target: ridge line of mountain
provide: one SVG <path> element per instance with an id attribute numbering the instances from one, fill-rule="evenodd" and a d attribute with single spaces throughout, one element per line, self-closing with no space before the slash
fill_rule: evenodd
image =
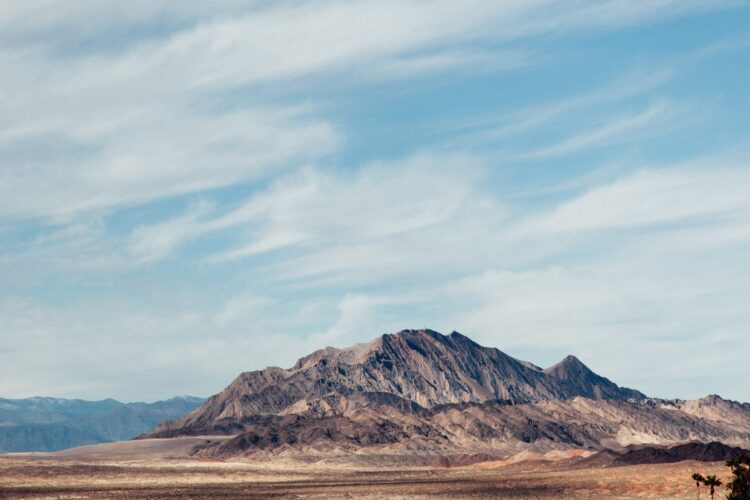
<path id="1" fill-rule="evenodd" d="M 67 398 L 52 396 L 37 396 L 39 395 L 21 398 L 8 398 L 0 397 L 0 402 L 21 404 L 26 403 L 60 403 L 64 404 L 71 403 L 97 404 L 114 403 L 124 405 L 149 405 L 161 403 L 166 403 L 178 401 L 205 401 L 206 398 L 188 395 L 179 395 L 164 399 L 160 399 L 153 401 L 123 401 L 113 398 L 96 399 L 74 398 Z"/>

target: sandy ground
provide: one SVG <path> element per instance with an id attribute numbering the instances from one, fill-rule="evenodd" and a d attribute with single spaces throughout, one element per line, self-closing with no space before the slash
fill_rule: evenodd
<path id="1" fill-rule="evenodd" d="M 497 498 L 524 499 L 583 498 L 587 499 L 634 498 L 670 499 L 674 498 L 695 499 L 698 494 L 689 476 L 695 471 L 727 478 L 727 469 L 721 464 L 686 462 L 675 464 L 610 468 L 591 467 L 581 468 L 570 462 L 525 462 L 513 464 L 477 464 L 473 466 L 450 468 L 415 468 L 353 467 L 312 464 L 228 462 L 188 459 L 182 453 L 196 443 L 183 440 L 152 441 L 133 445 L 129 442 L 83 448 L 56 454 L 17 454 L 0 456 L 0 498 L 19 499 L 103 499 L 108 498 L 143 499 L 166 498 L 189 499 L 226 498 L 270 499 L 303 498 L 307 499 L 352 498 L 375 499 L 423 499 L 428 498 L 461 499 Z M 709 498 L 704 490 L 702 498 Z M 717 498 L 723 498 L 721 489 Z"/>

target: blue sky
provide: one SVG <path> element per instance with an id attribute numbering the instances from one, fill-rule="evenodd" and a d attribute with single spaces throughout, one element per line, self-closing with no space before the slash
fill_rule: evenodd
<path id="1" fill-rule="evenodd" d="M 151 400 L 186 393 L 209 396 L 242 371 L 292 364 L 295 359 L 323 345 L 344 346 L 405 328 L 453 330 L 545 367 L 572 352 L 601 374 L 655 396 L 693 398 L 712 393 L 749 401 L 750 308 L 750 142 L 750 3 L 739 1 L 432 1 L 414 2 L 93 2 L 10 1 L 0 9 L 0 396 L 51 396 Z"/>

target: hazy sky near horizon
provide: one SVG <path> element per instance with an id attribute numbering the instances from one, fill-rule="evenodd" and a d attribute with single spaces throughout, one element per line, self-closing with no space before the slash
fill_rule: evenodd
<path id="1" fill-rule="evenodd" d="M 300 356 L 327 345 L 342 347 L 406 328 L 457 330 L 482 343 L 546 367 L 573 353 L 601 375 L 654 396 L 696 398 L 711 393 L 750 402 L 750 3 L 746 1 L 660 0 L 387 1 L 72 1 L 18 1 L 0 3 L 0 397 L 49 396 L 152 401 L 181 393 L 206 396 L 219 391 L 242 371 L 290 365 Z"/>

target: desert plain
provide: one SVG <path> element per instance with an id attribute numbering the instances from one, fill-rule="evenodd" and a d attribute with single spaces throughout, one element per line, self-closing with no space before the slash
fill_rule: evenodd
<path id="1" fill-rule="evenodd" d="M 0 499 L 146 499 L 169 498 L 181 499 L 234 498 L 261 499 L 327 499 L 331 498 L 394 499 L 480 499 L 484 498 L 539 499 L 577 498 L 588 499 L 697 499 L 695 484 L 689 478 L 694 471 L 717 475 L 726 480 L 727 471 L 723 464 L 688 461 L 670 464 L 603 467 L 590 460 L 575 456 L 554 460 L 492 461 L 454 467 L 403 465 L 396 458 L 359 456 L 333 460 L 302 461 L 280 457 L 263 461 L 247 461 L 240 458 L 225 461 L 192 458 L 186 453 L 203 438 L 154 439 L 88 446 L 55 453 L 29 453 L 0 455 Z M 708 498 L 708 492 L 704 490 L 701 497 Z"/>

